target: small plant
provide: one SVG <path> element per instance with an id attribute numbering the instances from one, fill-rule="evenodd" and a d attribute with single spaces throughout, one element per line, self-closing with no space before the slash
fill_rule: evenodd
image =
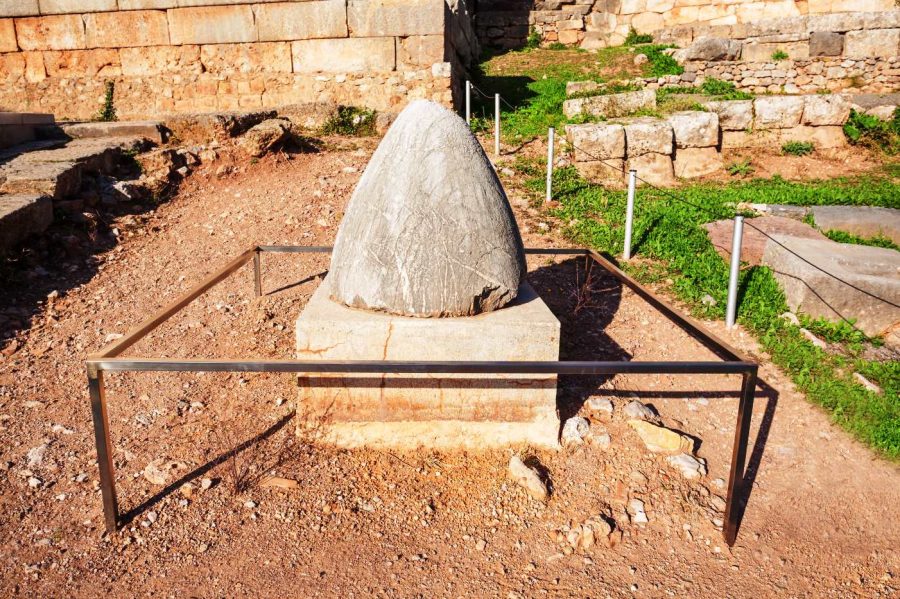
<path id="1" fill-rule="evenodd" d="M 321 134 L 328 135 L 369 136 L 375 134 L 375 111 L 353 106 L 345 106 L 341 105 L 322 127 Z"/>
<path id="2" fill-rule="evenodd" d="M 528 35 L 526 39 L 525 48 L 529 50 L 538 48 L 542 40 L 542 36 L 535 28 L 531 28 Z"/>
<path id="3" fill-rule="evenodd" d="M 789 55 L 785 51 L 781 50 L 776 50 L 771 56 L 772 60 L 776 61 L 780 61 L 788 59 Z"/>
<path id="4" fill-rule="evenodd" d="M 115 83 L 111 80 L 105 82 L 105 96 L 103 105 L 97 116 L 97 121 L 108 122 L 118 121 L 116 109 L 114 103 Z"/>
<path id="5" fill-rule="evenodd" d="M 645 75 L 651 77 L 662 77 L 668 75 L 680 75 L 684 73 L 684 67 L 679 64 L 674 58 L 664 51 L 673 48 L 676 46 L 664 44 L 653 44 L 642 47 L 641 52 L 647 56 L 648 60 L 645 66 Z"/>
<path id="6" fill-rule="evenodd" d="M 632 27 L 627 35 L 625 40 L 624 45 L 629 46 L 640 44 L 647 44 L 653 42 L 653 36 L 649 34 L 640 34 Z"/>
<path id="7" fill-rule="evenodd" d="M 896 108 L 891 120 L 884 121 L 874 116 L 852 110 L 848 119 L 843 128 L 845 134 L 852 144 L 860 145 L 892 155 L 900 153 L 900 108 Z"/>
<path id="8" fill-rule="evenodd" d="M 842 231 L 838 230 L 829 230 L 824 232 L 827 237 L 835 242 L 862 245 L 892 249 L 900 251 L 900 245 L 896 244 L 890 239 L 882 235 L 877 235 L 873 237 L 866 238 Z"/>
<path id="9" fill-rule="evenodd" d="M 814 151 L 814 146 L 811 142 L 793 141 L 788 141 L 782 145 L 782 153 L 798 156 L 804 156 L 810 154 Z"/>
<path id="10" fill-rule="evenodd" d="M 750 159 L 745 159 L 745 160 L 733 162 L 726 167 L 727 172 L 732 176 L 741 177 L 751 176 L 755 171 Z"/>
<path id="11" fill-rule="evenodd" d="M 562 43 L 557 41 L 550 44 L 546 47 L 550 50 L 567 50 L 569 47 Z"/>

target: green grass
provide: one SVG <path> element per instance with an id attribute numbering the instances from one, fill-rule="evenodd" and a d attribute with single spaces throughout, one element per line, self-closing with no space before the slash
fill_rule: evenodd
<path id="1" fill-rule="evenodd" d="M 670 96 L 676 94 L 698 94 L 712 96 L 712 100 L 745 100 L 754 99 L 753 95 L 737 89 L 733 83 L 713 78 L 709 78 L 704 81 L 702 85 L 697 87 L 674 86 L 657 89 L 657 101 L 665 101 Z"/>
<path id="2" fill-rule="evenodd" d="M 832 240 L 840 243 L 844 243 L 862 245 L 892 249 L 900 251 L 900 245 L 896 244 L 890 239 L 881 235 L 867 238 L 861 237 L 853 234 L 838 230 L 830 230 L 823 232 L 827 237 Z"/>
<path id="3" fill-rule="evenodd" d="M 625 267 L 642 280 L 672 279 L 671 289 L 700 317 L 722 318 L 725 310 L 728 266 L 714 249 L 701 225 L 710 221 L 734 217 L 736 202 L 807 204 L 896 205 L 900 194 L 900 179 L 889 174 L 857 178 L 794 184 L 781 179 L 757 179 L 725 185 L 692 185 L 673 192 L 692 205 L 673 200 L 667 193 L 645 188 L 638 192 L 634 227 L 635 255 L 648 260 L 639 267 Z M 770 270 L 765 267 L 744 268 L 740 283 L 739 319 L 759 340 L 774 362 L 786 371 L 809 399 L 829 411 L 835 421 L 888 459 L 900 460 L 900 403 L 897 398 L 899 364 L 871 362 L 858 357 L 858 349 L 869 341 L 847 325 L 833 325 L 815 321 L 806 322 L 822 335 L 849 347 L 847 352 L 827 353 L 810 344 L 795 327 L 779 317 L 788 309 L 783 293 Z M 555 214 L 567 224 L 566 234 L 576 241 L 612 254 L 620 254 L 624 236 L 625 193 L 592 185 L 580 178 L 572 166 L 555 171 L 553 196 L 561 203 Z M 852 371 L 856 370 L 885 389 L 884 395 L 873 394 L 852 380 Z M 542 169 L 525 184 L 537 197 L 544 187 Z M 700 300 L 707 293 L 717 301 L 714 306 L 704 305 Z"/>
<path id="4" fill-rule="evenodd" d="M 891 155 L 900 154 L 900 106 L 894 112 L 891 120 L 882 120 L 877 117 L 851 110 L 850 117 L 843 127 L 843 131 L 851 143 L 864 146 Z"/>
<path id="5" fill-rule="evenodd" d="M 789 55 L 785 51 L 781 50 L 776 50 L 771 56 L 772 60 L 776 61 L 780 61 L 788 59 Z"/>
<path id="6" fill-rule="evenodd" d="M 788 141 L 782 145 L 782 153 L 797 156 L 804 156 L 810 154 L 814 151 L 814 146 L 811 142 L 795 141 Z"/>
<path id="7" fill-rule="evenodd" d="M 752 166 L 752 162 L 749 158 L 744 160 L 733 162 L 726 166 L 726 170 L 731 176 L 740 177 L 746 177 L 751 175 L 755 172 L 755 168 Z"/>
<path id="8" fill-rule="evenodd" d="M 640 44 L 645 44 L 653 42 L 653 36 L 649 34 L 640 34 L 632 27 L 629 31 L 624 42 L 626 46 L 630 46 Z"/>
<path id="9" fill-rule="evenodd" d="M 375 111 L 353 106 L 341 106 L 337 107 L 336 111 L 325 123 L 322 127 L 320 133 L 326 135 L 370 136 L 375 134 L 375 121 L 376 115 Z"/>

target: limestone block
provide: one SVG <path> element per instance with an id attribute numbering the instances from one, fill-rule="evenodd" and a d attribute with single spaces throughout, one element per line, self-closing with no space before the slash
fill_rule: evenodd
<path id="1" fill-rule="evenodd" d="M 676 149 L 674 160 L 674 175 L 679 178 L 695 178 L 720 172 L 724 167 L 722 157 L 715 147 L 688 147 Z"/>
<path id="2" fill-rule="evenodd" d="M 0 0 L 0 17 L 17 17 L 38 16 L 40 13 L 38 5 L 38 0 Z"/>
<path id="3" fill-rule="evenodd" d="M 900 245 L 900 209 L 877 207 L 855 206 L 815 206 L 810 208 L 816 226 L 823 231 L 834 230 L 843 231 L 866 238 L 883 236 Z"/>
<path id="4" fill-rule="evenodd" d="M 118 9 L 116 0 L 39 0 L 40 15 L 92 13 L 106 11 L 115 11 Z"/>
<path id="5" fill-rule="evenodd" d="M 0 53 L 0 81 L 7 81 L 12 82 L 24 76 L 25 66 L 25 61 L 23 53 Z M 13 86 L 4 86 L 10 89 Z"/>
<path id="6" fill-rule="evenodd" d="M 53 221 L 53 204 L 49 197 L 37 195 L 7 195 L 0 197 L 0 254 L 11 249 L 24 240 L 30 235 L 40 233 L 47 229 Z"/>
<path id="7" fill-rule="evenodd" d="M 220 6 L 185 8 L 180 8 L 167 11 L 171 42 L 176 45 L 187 44 L 208 44 L 250 42 L 257 42 L 257 33 L 252 8 L 248 5 L 237 5 L 233 6 Z"/>
<path id="8" fill-rule="evenodd" d="M 854 58 L 893 57 L 898 55 L 898 47 L 900 47 L 900 29 L 877 29 L 865 31 L 848 31 L 845 36 L 844 47 L 844 56 Z"/>
<path id="9" fill-rule="evenodd" d="M 577 31 L 571 30 L 558 31 L 558 41 L 563 44 L 568 45 L 572 45 L 577 43 L 581 34 Z"/>
<path id="10" fill-rule="evenodd" d="M 664 187 L 674 186 L 677 183 L 674 175 L 673 163 L 670 154 L 648 153 L 633 157 L 629 156 L 627 163 L 628 170 L 634 169 L 637 173 L 637 176 L 653 185 Z M 639 179 L 638 185 L 644 185 Z"/>
<path id="11" fill-rule="evenodd" d="M 21 50 L 54 50 L 85 49 L 85 39 L 84 24 L 80 15 L 57 15 L 43 17 L 16 19 L 16 29 L 18 45 Z"/>
<path id="12" fill-rule="evenodd" d="M 843 52 L 844 37 L 841 33 L 826 31 L 810 32 L 809 49 L 809 54 L 812 57 L 827 56 L 841 56 Z"/>
<path id="13" fill-rule="evenodd" d="M 120 10 L 135 10 L 158 9 L 164 9 L 175 8 L 179 5 L 178 0 L 118 0 L 118 6 Z"/>
<path id="14" fill-rule="evenodd" d="M 397 66 L 399 70 L 405 70 L 427 66 L 444 61 L 445 55 L 445 44 L 444 37 L 439 35 L 429 35 L 425 36 L 412 36 L 397 39 Z"/>
<path id="15" fill-rule="evenodd" d="M 626 142 L 626 155 L 630 158 L 652 153 L 670 155 L 673 150 L 673 129 L 671 123 L 665 120 L 648 117 L 641 117 L 624 121 L 624 127 Z"/>
<path id="16" fill-rule="evenodd" d="M 484 447 L 526 442 L 555 447 L 560 426 L 556 413 L 556 377 L 544 375 L 364 374 L 324 374 L 299 376 L 299 405 L 324 418 L 329 440 L 344 445 L 376 444 L 406 447 L 424 445 Z M 543 302 L 527 284 L 523 284 L 516 300 L 505 308 L 473 317 L 427 319 L 351 309 L 328 299 L 328 277 L 312 296 L 296 323 L 297 359 L 316 361 L 349 360 L 522 361 L 559 359 L 560 324 Z"/>
<path id="17" fill-rule="evenodd" d="M 731 100 L 727 101 L 709 101 L 702 104 L 704 108 L 718 115 L 719 125 L 720 129 L 724 131 L 736 131 L 745 130 L 751 127 L 753 123 L 753 104 L 752 100 Z"/>
<path id="18" fill-rule="evenodd" d="M 0 19 L 0 53 L 10 52 L 14 52 L 18 50 L 14 24 L 14 20 L 10 18 L 11 19 Z"/>
<path id="19" fill-rule="evenodd" d="M 120 58 L 118 51 L 111 49 L 95 49 L 93 50 L 82 50 L 48 51 L 43 53 L 43 60 L 47 75 L 53 78 L 106 77 L 114 77 L 122 74 Z"/>
<path id="20" fill-rule="evenodd" d="M 777 136 L 774 146 L 779 147 L 786 142 L 795 141 L 811 142 L 816 148 L 822 149 L 844 147 L 849 144 L 841 126 L 810 126 L 800 125 L 792 128 L 774 130 Z"/>
<path id="21" fill-rule="evenodd" d="M 347 17 L 351 37 L 429 35 L 444 35 L 444 17 L 445 3 L 439 0 L 410 0 L 406 1 L 386 0 L 348 0 Z"/>
<path id="22" fill-rule="evenodd" d="M 566 125 L 565 129 L 568 142 L 575 148 L 575 162 L 586 162 L 610 159 L 621 159 L 625 157 L 625 130 L 622 124 L 614 123 L 589 123 L 581 124 Z"/>
<path id="23" fill-rule="evenodd" d="M 395 70 L 395 43 L 393 38 L 385 37 L 377 38 L 351 38 L 324 40 L 301 40 L 292 43 L 293 70 L 297 73 L 388 71 Z"/>
<path id="24" fill-rule="evenodd" d="M 196 45 L 179 46 L 123 48 L 119 50 L 122 72 L 125 76 L 136 77 L 143 77 L 167 73 L 175 73 L 182 75 L 200 72 L 203 67 L 200 61 L 200 47 Z"/>
<path id="25" fill-rule="evenodd" d="M 875 296 L 889 299 L 900 297 L 900 253 L 890 249 L 850 244 L 841 244 L 828 240 L 801 239 L 787 236 L 774 236 L 781 245 L 769 241 L 763 255 L 763 263 L 772 268 L 774 275 L 783 288 L 787 302 L 793 311 L 840 322 L 842 317 L 856 320 L 855 325 L 868 335 L 875 336 L 888 332 L 900 322 L 900 308 L 893 307 L 847 285 L 811 266 L 808 262 Z M 788 250 L 802 256 L 806 261 L 800 259 Z"/>
<path id="26" fill-rule="evenodd" d="M 851 105 L 845 97 L 838 94 L 830 94 L 828 95 L 809 95 L 805 96 L 803 113 L 801 122 L 805 125 L 815 126 L 836 125 L 843 125 L 849 117 Z"/>
<path id="27" fill-rule="evenodd" d="M 200 59 L 205 71 L 216 74 L 239 72 L 248 73 L 268 73 L 279 72 L 288 73 L 292 72 L 292 61 L 290 44 L 286 42 L 260 42 L 262 43 L 205 45 L 200 47 Z"/>
<path id="28" fill-rule="evenodd" d="M 86 47 L 91 48 L 107 48 L 157 46 L 169 45 L 168 24 L 165 11 L 122 11 L 111 13 L 94 13 L 84 15 L 86 35 Z"/>
<path id="29" fill-rule="evenodd" d="M 665 20 L 663 15 L 653 12 L 645 12 L 632 16 L 631 25 L 636 31 L 645 33 L 648 32 L 653 32 L 665 27 Z"/>
<path id="30" fill-rule="evenodd" d="M 712 37 L 701 37 L 696 39 L 693 43 L 679 54 L 684 61 L 711 61 L 736 60 L 741 53 L 741 43 L 736 41 L 722 38 Z"/>
<path id="31" fill-rule="evenodd" d="M 769 62 L 773 60 L 772 55 L 777 52 L 785 52 L 791 60 L 804 60 L 810 57 L 809 41 L 778 43 L 760 43 L 747 41 L 743 44 L 741 52 L 741 60 L 747 62 Z"/>
<path id="32" fill-rule="evenodd" d="M 803 96 L 770 96 L 766 97 L 760 97 L 753 100 L 755 117 L 754 127 L 758 129 L 772 129 L 793 127 L 799 124 L 804 107 L 805 101 Z"/>
<path id="33" fill-rule="evenodd" d="M 714 112 L 692 111 L 681 111 L 670 115 L 667 119 L 671 125 L 674 133 L 675 142 L 677 148 L 702 148 L 719 145 L 719 122 L 718 115 Z"/>
<path id="34" fill-rule="evenodd" d="M 585 114 L 610 118 L 624 116 L 644 108 L 656 108 L 656 96 L 655 91 L 648 89 L 638 91 L 571 99 L 564 102 L 563 109 L 564 114 L 570 118 L 580 114 Z"/>
<path id="35" fill-rule="evenodd" d="M 621 7 L 619 13 L 623 15 L 634 14 L 645 12 L 647 8 L 647 0 L 621 0 Z"/>
<path id="36" fill-rule="evenodd" d="M 621 158 L 612 158 L 599 161 L 592 161 L 576 162 L 575 165 L 577 171 L 583 178 L 592 183 L 609 186 L 620 187 L 624 185 L 625 161 Z"/>
<path id="37" fill-rule="evenodd" d="M 260 41 L 298 40 L 320 38 L 340 38 L 348 36 L 346 9 L 343 0 L 318 0 L 301 2 L 266 4 L 259 5 L 256 10 L 256 20 Z"/>

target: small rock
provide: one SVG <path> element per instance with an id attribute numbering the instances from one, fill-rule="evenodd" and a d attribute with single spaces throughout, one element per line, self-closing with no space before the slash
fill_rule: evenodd
<path id="1" fill-rule="evenodd" d="M 32 488 L 37 488 L 41 486 L 42 482 L 39 478 L 32 476 L 27 479 L 28 486 Z"/>
<path id="2" fill-rule="evenodd" d="M 641 486 L 648 484 L 648 479 L 646 475 L 639 471 L 632 471 L 630 475 L 631 480 Z"/>
<path id="3" fill-rule="evenodd" d="M 296 480 L 273 476 L 270 476 L 263 479 L 260 483 L 260 487 L 267 488 L 278 488 L 287 490 L 296 489 L 299 485 Z"/>
<path id="4" fill-rule="evenodd" d="M 593 444 L 602 450 L 608 449 L 611 445 L 611 436 L 606 432 L 598 434 L 592 435 L 591 440 Z"/>
<path id="5" fill-rule="evenodd" d="M 712 296 L 708 294 L 704 294 L 701 298 L 701 304 L 711 307 L 717 305 L 717 301 Z"/>
<path id="6" fill-rule="evenodd" d="M 725 499 L 717 495 L 712 495 L 709 499 L 710 506 L 720 512 L 724 512 L 726 507 L 726 503 Z"/>
<path id="7" fill-rule="evenodd" d="M 526 490 L 531 497 L 539 501 L 546 501 L 548 495 L 548 491 L 546 486 L 536 471 L 528 466 L 517 456 L 512 456 L 509 463 L 508 469 L 509 477 Z"/>
<path id="8" fill-rule="evenodd" d="M 486 541 L 483 539 L 479 539 L 476 543 L 475 547 L 477 551 L 482 552 L 486 547 Z"/>
<path id="9" fill-rule="evenodd" d="M 163 486 L 168 483 L 172 471 L 183 468 L 184 464 L 174 461 L 168 461 L 164 459 L 158 459 L 151 462 L 144 468 L 143 473 L 144 478 L 153 484 Z"/>
<path id="10" fill-rule="evenodd" d="M 592 413 L 596 414 L 602 418 L 607 420 L 611 418 L 614 410 L 612 401 L 606 398 L 592 397 L 587 400 L 586 404 L 588 408 Z"/>
<path id="11" fill-rule="evenodd" d="M 644 524 L 650 522 L 646 514 L 645 509 L 644 502 L 636 498 L 631 500 L 628 504 L 632 522 L 636 524 Z"/>
<path id="12" fill-rule="evenodd" d="M 693 441 L 689 438 L 675 431 L 641 420 L 629 420 L 628 423 L 638 434 L 648 450 L 654 453 L 667 453 L 671 454 L 684 453 L 691 453 L 693 449 Z"/>
<path id="13" fill-rule="evenodd" d="M 186 498 L 190 498 L 193 496 L 194 486 L 190 483 L 185 483 L 180 487 L 180 491 L 182 495 Z"/>
<path id="14" fill-rule="evenodd" d="M 147 515 L 147 519 L 151 524 L 156 522 L 158 515 L 155 511 L 149 511 Z"/>
<path id="15" fill-rule="evenodd" d="M 780 318 L 795 326 L 800 326 L 800 322 L 798 317 L 792 312 L 785 312 L 780 315 Z"/>
<path id="16" fill-rule="evenodd" d="M 649 58 L 644 53 L 639 53 L 634 56 L 633 61 L 633 65 L 638 66 L 643 65 L 649 61 Z"/>
<path id="17" fill-rule="evenodd" d="M 203 478 L 201 481 L 201 487 L 203 491 L 210 489 L 213 483 L 212 479 L 208 478 Z"/>
<path id="18" fill-rule="evenodd" d="M 827 343 L 815 335 L 810 331 L 804 328 L 801 328 L 800 331 L 803 336 L 815 346 L 823 350 L 827 349 Z"/>
<path id="19" fill-rule="evenodd" d="M 48 447 L 47 442 L 30 449 L 27 454 L 27 462 L 29 468 L 40 466 L 43 460 L 46 451 Z"/>
<path id="20" fill-rule="evenodd" d="M 280 146 L 291 137 L 292 127 L 290 120 L 279 118 L 264 120 L 247 131 L 238 143 L 250 157 L 259 157 Z"/>
<path id="21" fill-rule="evenodd" d="M 649 407 L 637 400 L 633 400 L 625 406 L 623 412 L 625 417 L 629 419 L 651 421 L 656 420 L 656 413 Z"/>
<path id="22" fill-rule="evenodd" d="M 726 485 L 726 481 L 721 478 L 717 478 L 712 481 L 712 485 L 717 488 L 720 489 L 724 489 Z"/>
<path id="23" fill-rule="evenodd" d="M 882 394 L 883 392 L 882 388 L 871 381 L 858 372 L 854 372 L 853 375 L 854 380 L 868 390 L 877 394 Z"/>
<path id="24" fill-rule="evenodd" d="M 704 460 L 698 459 L 691 455 L 686 453 L 679 454 L 667 457 L 667 462 L 674 467 L 686 478 L 690 480 L 697 479 L 706 474 L 706 466 Z"/>
<path id="25" fill-rule="evenodd" d="M 253 500 L 249 500 L 244 503 L 244 507 L 248 509 L 255 509 L 257 506 L 256 502 L 253 501 Z"/>
<path id="26" fill-rule="evenodd" d="M 86 479 L 87 481 L 88 475 L 85 473 L 79 473 L 75 478 L 75 482 L 80 483 L 84 482 Z"/>
<path id="27" fill-rule="evenodd" d="M 583 444 L 585 438 L 588 434 L 590 429 L 590 425 L 586 418 L 580 417 L 573 417 L 566 420 L 561 433 L 562 442 L 564 446 Z"/>

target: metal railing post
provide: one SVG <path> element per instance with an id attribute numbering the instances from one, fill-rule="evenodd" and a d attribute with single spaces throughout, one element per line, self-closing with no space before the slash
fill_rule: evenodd
<path id="1" fill-rule="evenodd" d="M 548 131 L 548 148 L 547 161 L 546 184 L 546 189 L 545 202 L 550 202 L 552 199 L 552 180 L 554 161 L 555 128 L 550 127 Z"/>
<path id="2" fill-rule="evenodd" d="M 734 220 L 734 226 L 731 253 L 729 281 L 728 288 L 726 318 L 726 325 L 729 329 L 735 326 L 736 318 L 738 283 L 740 268 L 740 263 L 742 242 L 743 216 L 736 216 Z"/>
<path id="3" fill-rule="evenodd" d="M 500 95 L 498 92 L 495 96 L 495 127 L 494 125 L 495 149 L 494 147 L 496 157 L 500 157 Z"/>
<path id="4" fill-rule="evenodd" d="M 625 234 L 623 253 L 623 260 L 630 260 L 631 256 L 632 235 L 633 221 L 634 204 L 636 185 L 636 170 L 632 169 L 629 172 L 626 213 Z"/>
<path id="5" fill-rule="evenodd" d="M 469 124 L 471 123 L 471 82 L 468 80 L 466 80 L 465 85 L 465 115 L 466 123 Z"/>
<path id="6" fill-rule="evenodd" d="M 747 498 L 743 496 L 745 466 L 757 377 L 757 368 L 754 367 L 751 371 L 743 375 L 741 391 L 741 396 L 739 402 L 726 502 L 724 521 L 724 535 L 726 543 L 731 547 L 735 543 L 739 521 L 743 506 L 739 503 Z"/>
<path id="7" fill-rule="evenodd" d="M 118 507 L 115 486 L 112 447 L 109 434 L 109 428 L 102 371 L 89 364 L 87 368 L 88 384 L 95 437 L 105 524 L 106 530 L 111 533 L 116 531 L 118 522 Z"/>
<path id="8" fill-rule="evenodd" d="M 253 261 L 254 275 L 255 297 L 262 297 L 261 263 L 261 252 L 258 248 L 254 254 Z"/>

